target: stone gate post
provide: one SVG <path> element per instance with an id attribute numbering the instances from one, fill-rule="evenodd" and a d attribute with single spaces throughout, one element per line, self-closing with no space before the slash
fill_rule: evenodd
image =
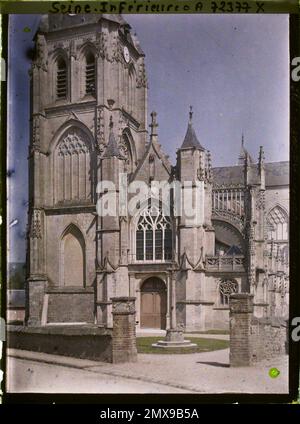
<path id="1" fill-rule="evenodd" d="M 247 366 L 251 365 L 252 352 L 251 339 L 251 323 L 253 311 L 253 295 L 248 293 L 238 293 L 236 294 L 232 294 L 229 299 L 230 313 L 230 366 Z"/>
<path id="2" fill-rule="evenodd" d="M 133 362 L 137 362 L 136 334 L 135 312 L 135 297 L 114 297 L 116 298 L 111 298 L 112 302 L 113 328 L 112 355 L 112 363 Z"/>

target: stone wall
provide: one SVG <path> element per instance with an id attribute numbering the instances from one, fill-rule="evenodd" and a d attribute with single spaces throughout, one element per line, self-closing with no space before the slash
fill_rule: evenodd
<path id="1" fill-rule="evenodd" d="M 94 323 L 94 288 L 86 288 L 88 289 L 77 290 L 73 289 L 68 291 L 67 289 L 53 290 L 47 291 L 48 299 L 47 314 L 47 323 L 53 323 L 57 322 L 62 323 L 75 322 L 90 323 Z"/>
<path id="2" fill-rule="evenodd" d="M 253 317 L 251 322 L 250 331 L 250 340 L 252 348 L 252 356 L 251 360 L 253 363 L 259 361 L 288 353 L 288 326 L 285 320 L 277 318 L 271 318 L 267 319 L 263 318 L 260 319 Z"/>
<path id="3" fill-rule="evenodd" d="M 288 339 L 288 327 L 286 321 L 278 318 L 258 318 L 253 316 L 253 295 L 246 293 L 239 293 L 230 296 L 230 366 L 248 366 L 262 360 L 287 353 Z"/>
<path id="4" fill-rule="evenodd" d="M 93 327 L 88 328 L 76 327 L 36 327 L 8 326 L 8 347 L 10 348 L 26 350 L 73 357 L 108 362 L 112 362 L 112 332 L 105 329 Z"/>
<path id="5" fill-rule="evenodd" d="M 112 298 L 113 306 L 113 330 L 93 325 L 80 325 L 76 326 L 66 325 L 48 325 L 32 327 L 8 325 L 8 347 L 10 348 L 26 350 L 93 360 L 116 363 L 137 361 L 135 310 L 135 298 L 122 297 Z"/>

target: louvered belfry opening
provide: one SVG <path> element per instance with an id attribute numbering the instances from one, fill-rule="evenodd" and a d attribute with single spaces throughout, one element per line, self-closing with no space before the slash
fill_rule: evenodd
<path id="1" fill-rule="evenodd" d="M 57 85 L 56 90 L 57 98 L 59 99 L 63 99 L 67 97 L 67 68 L 65 60 L 63 58 L 59 58 L 57 61 Z"/>
<path id="2" fill-rule="evenodd" d="M 95 58 L 93 54 L 89 52 L 86 56 L 86 94 L 90 94 L 94 96 L 96 87 L 95 86 L 96 82 L 95 73 Z"/>

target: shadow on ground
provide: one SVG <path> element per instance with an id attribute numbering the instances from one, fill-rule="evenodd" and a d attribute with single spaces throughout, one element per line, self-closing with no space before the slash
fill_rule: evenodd
<path id="1" fill-rule="evenodd" d="M 216 362 L 203 362 L 199 361 L 196 363 L 200 364 L 209 365 L 217 367 L 221 367 L 228 368 L 231 366 L 228 364 Z"/>

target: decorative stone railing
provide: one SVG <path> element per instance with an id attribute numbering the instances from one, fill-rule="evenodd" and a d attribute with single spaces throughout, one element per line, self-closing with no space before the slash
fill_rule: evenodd
<path id="1" fill-rule="evenodd" d="M 227 187 L 222 185 L 218 186 L 214 185 L 212 192 L 212 206 L 213 210 L 225 211 L 225 210 L 240 216 L 244 216 L 244 199 L 245 195 L 244 191 L 245 191 L 244 187 L 240 185 L 234 185 Z"/>
<path id="2" fill-rule="evenodd" d="M 244 224 L 244 187 L 240 185 L 227 187 L 223 186 L 214 186 L 212 193 L 212 212 L 213 218 L 221 217 L 232 222 L 242 229 Z"/>
<path id="3" fill-rule="evenodd" d="M 205 263 L 207 272 L 208 271 L 221 271 L 219 272 L 228 271 L 240 271 L 244 272 L 245 270 L 245 260 L 244 256 L 238 255 L 229 256 L 223 255 L 225 256 L 206 256 Z"/>

